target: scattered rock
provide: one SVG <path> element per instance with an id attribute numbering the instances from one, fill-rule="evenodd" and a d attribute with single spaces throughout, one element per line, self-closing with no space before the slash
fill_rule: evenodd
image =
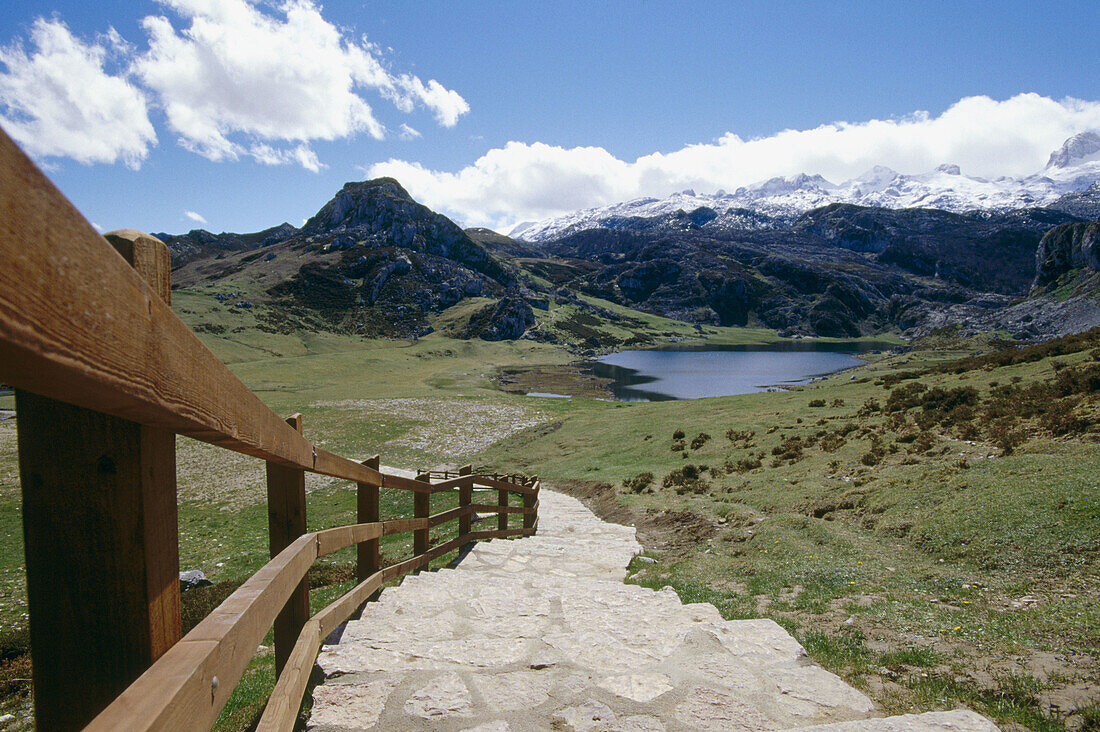
<path id="1" fill-rule="evenodd" d="M 197 587 L 208 586 L 214 584 L 199 570 L 190 570 L 179 573 L 180 589 L 183 592 Z"/>

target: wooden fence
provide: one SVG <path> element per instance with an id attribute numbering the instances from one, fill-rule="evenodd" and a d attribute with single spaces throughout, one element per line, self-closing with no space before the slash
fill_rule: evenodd
<path id="1" fill-rule="evenodd" d="M 0 381 L 15 387 L 36 721 L 39 730 L 206 730 L 213 724 L 269 629 L 274 628 L 277 683 L 258 727 L 263 730 L 292 729 L 321 642 L 385 583 L 475 540 L 530 535 L 537 529 L 539 482 L 522 476 L 474 475 L 469 467 L 442 474 L 423 471 L 414 480 L 380 471 L 378 456 L 358 463 L 318 448 L 303 437 L 301 416 L 278 418 L 170 310 L 170 257 L 163 242 L 128 229 L 100 236 L 28 158 L 0 130 Z M 271 561 L 181 639 L 175 444 L 177 433 L 266 460 Z M 345 479 L 358 485 L 356 525 L 306 533 L 305 472 Z M 358 585 L 338 600 L 310 618 L 307 573 L 315 559 L 356 544 Z M 414 518 L 383 520 L 379 514 L 379 489 L 413 491 Z M 413 533 L 413 557 L 389 566 L 380 565 L 379 538 L 403 532 Z M 458 506 L 430 516 L 430 496 L 441 491 L 458 491 Z M 431 546 L 430 529 L 457 521 L 455 538 Z M 495 530 L 472 530 L 474 513 L 497 514 Z M 494 491 L 496 502 L 474 503 L 476 488 Z M 509 527 L 511 515 L 522 516 L 522 527 Z M 512 494 L 522 497 L 522 505 L 509 505 Z"/>

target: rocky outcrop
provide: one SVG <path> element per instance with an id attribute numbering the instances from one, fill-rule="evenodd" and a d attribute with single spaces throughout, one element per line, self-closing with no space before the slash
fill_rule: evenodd
<path id="1" fill-rule="evenodd" d="M 303 226 L 302 235 L 321 239 L 338 237 L 341 242 L 405 248 L 456 261 L 503 284 L 511 284 L 514 278 L 480 245 L 449 219 L 416 202 L 397 181 L 390 177 L 347 184 Z"/>
<path id="2" fill-rule="evenodd" d="M 519 338 L 534 324 L 535 320 L 532 308 L 522 297 L 514 294 L 505 297 L 495 304 L 486 306 L 473 315 L 462 335 L 463 339 L 477 337 L 488 341 L 511 340 Z"/>
<path id="3" fill-rule="evenodd" d="M 1089 273 L 1100 271 L 1100 221 L 1095 222 L 1059 225 L 1047 233 L 1040 242 L 1036 252 L 1036 274 L 1032 290 L 1040 290 L 1058 282 L 1063 276 L 1077 270 Z"/>
<path id="4" fill-rule="evenodd" d="M 292 237 L 299 231 L 295 227 L 285 222 L 277 226 L 257 232 L 246 234 L 228 233 L 214 234 L 203 229 L 195 229 L 181 235 L 173 235 L 162 233 L 153 235 L 165 242 L 171 254 L 173 270 L 201 258 L 271 246 Z"/>

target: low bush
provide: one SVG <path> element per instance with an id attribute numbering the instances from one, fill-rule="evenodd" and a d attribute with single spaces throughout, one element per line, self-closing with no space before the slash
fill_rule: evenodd
<path id="1" fill-rule="evenodd" d="M 690 446 L 692 450 L 697 450 L 704 446 L 711 438 L 711 436 L 705 432 L 701 432 L 691 441 Z"/>
<path id="2" fill-rule="evenodd" d="M 662 486 L 674 488 L 679 495 L 687 492 L 704 493 L 710 489 L 710 484 L 702 478 L 707 466 L 697 466 L 693 464 L 686 464 L 680 468 L 674 470 L 663 478 Z"/>
<path id="3" fill-rule="evenodd" d="M 640 493 L 644 491 L 652 485 L 655 476 L 650 472 L 642 472 L 633 477 L 623 481 L 623 485 L 625 489 L 633 493 Z"/>

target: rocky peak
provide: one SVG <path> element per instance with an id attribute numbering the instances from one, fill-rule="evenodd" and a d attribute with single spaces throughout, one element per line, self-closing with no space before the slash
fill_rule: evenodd
<path id="1" fill-rule="evenodd" d="M 511 283 L 512 277 L 483 247 L 476 243 L 451 220 L 416 202 L 398 182 L 390 177 L 358 182 L 349 182 L 305 224 L 300 232 L 300 236 L 324 239 L 344 239 L 343 245 L 358 242 L 369 242 L 371 246 L 383 246 L 405 248 L 451 259 L 502 283 Z"/>
<path id="2" fill-rule="evenodd" d="M 393 178 L 380 178 L 366 181 L 349 182 L 304 225 L 302 232 L 308 234 L 322 233 L 343 227 L 350 228 L 378 224 L 378 214 L 383 212 L 420 218 L 436 215 L 428 209 L 416 203 L 404 188 Z"/>
<path id="3" fill-rule="evenodd" d="M 1076 135 L 1066 140 L 1060 148 L 1052 153 L 1047 164 L 1047 169 L 1056 168 L 1067 168 L 1084 162 L 1088 162 L 1092 159 L 1100 159 L 1100 135 L 1092 131 L 1088 131 Z"/>
<path id="4" fill-rule="evenodd" d="M 955 164 L 942 164 L 936 168 L 936 171 L 949 175 L 961 175 L 961 170 L 959 166 Z"/>

